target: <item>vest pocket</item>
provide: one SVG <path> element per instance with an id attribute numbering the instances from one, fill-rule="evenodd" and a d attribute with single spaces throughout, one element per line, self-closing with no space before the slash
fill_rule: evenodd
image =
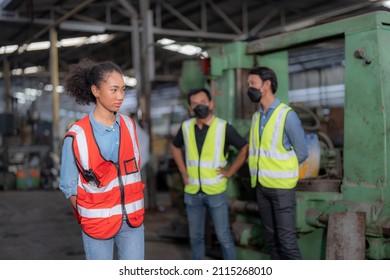
<path id="1" fill-rule="evenodd" d="M 114 163 L 107 161 L 105 161 L 97 166 L 94 171 L 95 175 L 96 175 L 100 182 L 100 187 L 104 187 L 108 185 L 117 175 L 118 173 Z"/>
<path id="2" fill-rule="evenodd" d="M 136 160 L 137 159 L 133 158 L 132 159 L 124 161 L 124 166 L 126 175 L 138 172 L 139 171 Z"/>
<path id="3" fill-rule="evenodd" d="M 128 215 L 128 220 L 131 226 L 133 227 L 137 227 L 141 226 L 144 220 L 144 216 L 145 210 L 144 208 L 141 209 L 136 211 Z"/>

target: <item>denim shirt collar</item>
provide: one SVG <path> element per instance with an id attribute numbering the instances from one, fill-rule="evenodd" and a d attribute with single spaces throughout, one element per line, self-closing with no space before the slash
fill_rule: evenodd
<path id="1" fill-rule="evenodd" d="M 271 104 L 268 109 L 267 113 L 270 112 L 274 111 L 281 102 L 280 101 L 278 98 L 275 98 L 275 99 Z M 263 107 L 261 106 L 260 105 L 258 111 L 260 114 L 264 113 Z"/>
<path id="2" fill-rule="evenodd" d="M 102 124 L 97 121 L 96 120 L 93 115 L 94 109 L 89 113 L 89 115 L 90 121 L 92 125 L 94 131 L 99 135 L 103 135 L 108 132 L 112 131 L 115 127 L 119 127 L 120 122 L 119 121 L 119 113 L 116 113 L 116 119 L 113 126 L 112 127 Z"/>

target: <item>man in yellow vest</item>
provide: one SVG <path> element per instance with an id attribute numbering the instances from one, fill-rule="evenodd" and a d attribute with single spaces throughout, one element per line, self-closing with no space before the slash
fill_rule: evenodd
<path id="1" fill-rule="evenodd" d="M 265 230 L 267 243 L 271 259 L 302 259 L 297 243 L 295 212 L 295 189 L 299 174 L 299 165 L 309 156 L 305 138 L 305 134 L 297 114 L 288 106 L 280 102 L 275 96 L 277 89 L 277 78 L 273 70 L 266 67 L 258 67 L 250 70 L 248 78 L 249 89 L 247 93 L 251 101 L 260 105 L 258 110 L 253 114 L 249 143 L 249 154 L 248 161 L 251 177 L 251 186 L 256 189 L 256 194 L 261 220 Z"/>
<path id="2" fill-rule="evenodd" d="M 238 134 L 236 130 L 224 120 L 215 117 L 212 112 L 214 105 L 209 91 L 203 87 L 189 92 L 188 97 L 189 111 L 194 117 L 184 121 L 171 145 L 171 151 L 180 172 L 185 185 L 184 193 L 184 199 L 189 226 L 189 230 L 192 259 L 203 259 L 205 255 L 205 232 L 206 210 L 209 212 L 214 226 L 216 235 L 221 246 L 223 259 L 236 259 L 236 251 L 230 228 L 228 209 L 228 199 L 226 193 L 228 179 L 240 168 L 247 158 L 248 145 L 246 140 Z M 227 152 L 230 144 L 240 151 L 233 163 L 227 168 Z M 181 149 L 184 145 L 185 151 L 185 160 Z"/>

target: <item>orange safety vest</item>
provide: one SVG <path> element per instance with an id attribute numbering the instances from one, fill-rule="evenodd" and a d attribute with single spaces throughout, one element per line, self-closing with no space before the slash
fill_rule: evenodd
<path id="1" fill-rule="evenodd" d="M 93 238 L 102 239 L 107 239 L 112 237 L 118 232 L 122 225 L 123 215 L 126 215 L 127 222 L 130 226 L 135 227 L 142 225 L 144 218 L 144 200 L 143 191 L 144 185 L 141 180 L 140 167 L 140 155 L 136 133 L 136 127 L 134 121 L 126 116 L 120 115 L 120 141 L 118 162 L 108 161 L 102 157 L 94 136 L 92 127 L 88 116 L 75 123 L 69 130 L 65 137 L 73 137 L 73 149 L 77 166 L 79 171 L 77 193 L 77 208 L 75 212 L 84 232 Z M 92 170 L 98 179 L 99 185 L 92 181 L 88 182 L 83 173 L 86 170 Z"/>

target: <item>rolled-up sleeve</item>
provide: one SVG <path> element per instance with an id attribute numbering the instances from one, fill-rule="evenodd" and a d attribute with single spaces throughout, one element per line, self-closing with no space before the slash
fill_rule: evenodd
<path id="1" fill-rule="evenodd" d="M 73 153 L 72 148 L 72 137 L 66 137 L 63 142 L 62 151 L 61 165 L 60 172 L 60 182 L 59 186 L 60 190 L 64 193 L 65 197 L 68 198 L 73 195 L 77 195 L 78 172 Z"/>
<path id="2" fill-rule="evenodd" d="M 297 156 L 300 165 L 308 156 L 308 150 L 307 146 L 305 133 L 300 120 L 297 115 L 294 111 L 289 111 L 286 118 L 285 129 L 285 136 L 288 141 L 283 141 L 286 149 L 291 149 L 291 145 L 294 150 Z M 286 142 L 290 144 L 290 147 L 286 147 Z"/>

